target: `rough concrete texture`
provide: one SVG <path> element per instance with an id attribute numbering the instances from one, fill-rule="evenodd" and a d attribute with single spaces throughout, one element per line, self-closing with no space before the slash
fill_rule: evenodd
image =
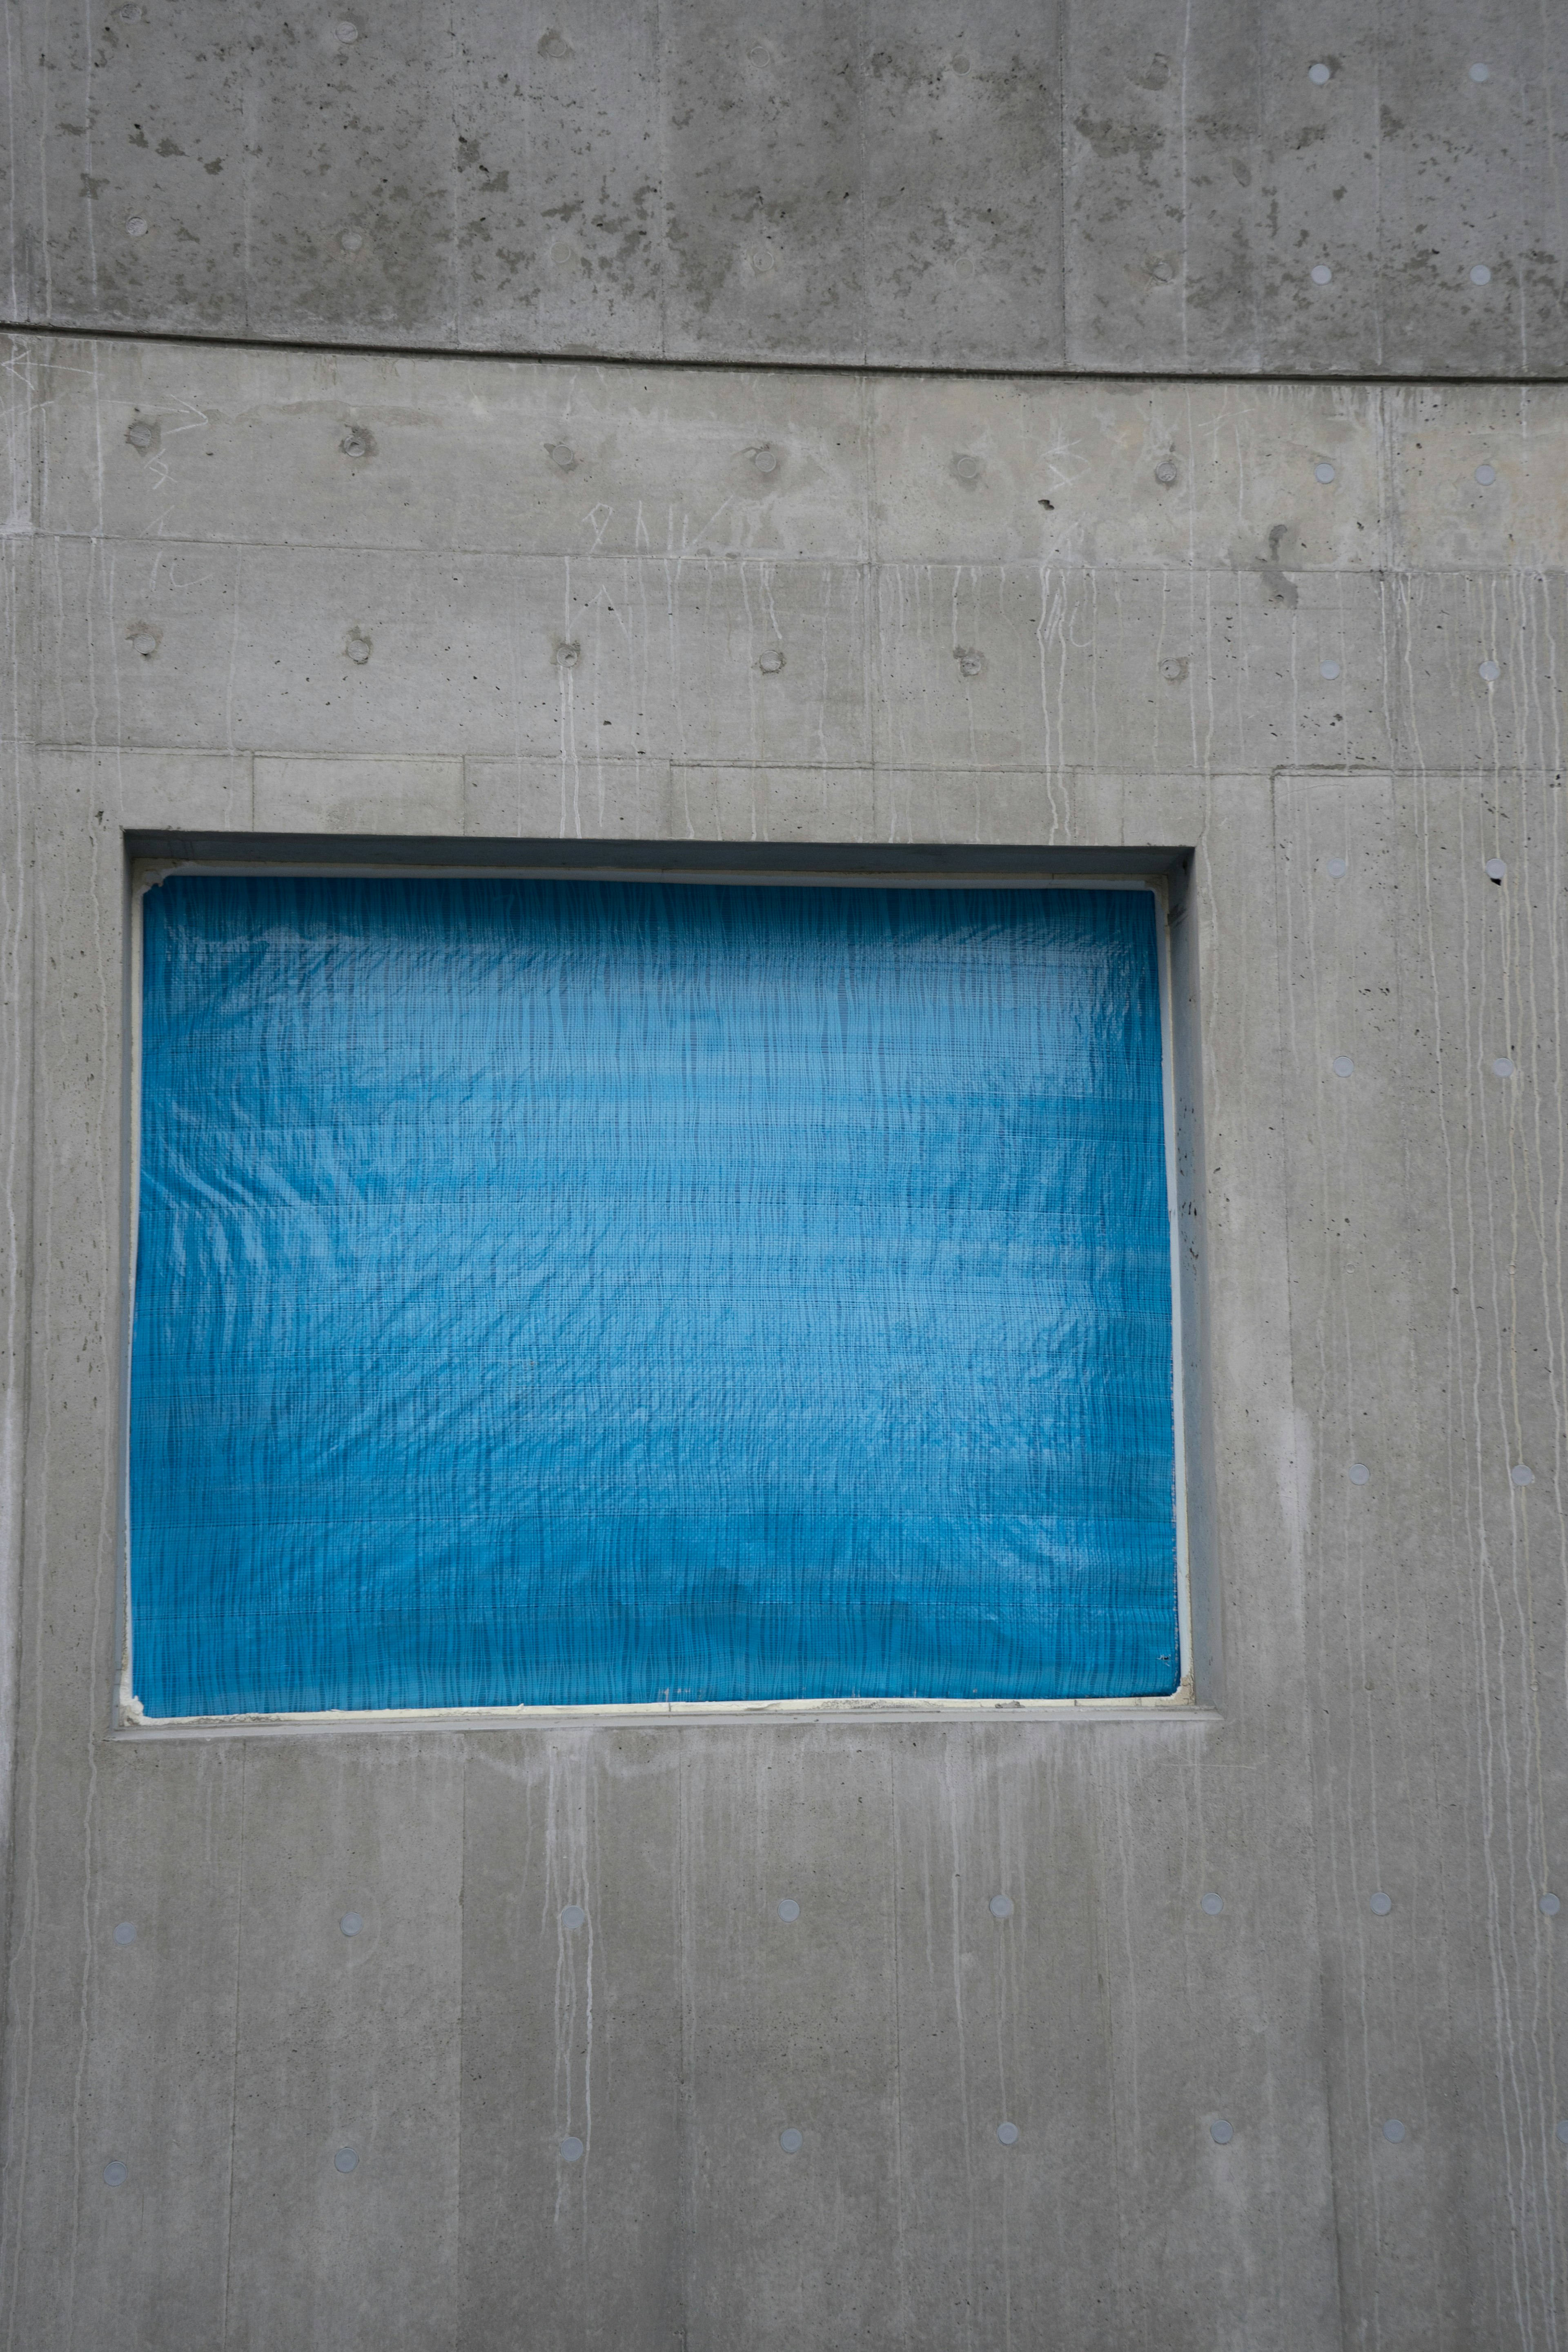
<path id="1" fill-rule="evenodd" d="M 4 1137 L 14 1222 L 13 1394 L 16 1832 L 5 2039 L 5 2342 L 142 2352 L 531 2347 L 1062 2347 L 1062 2352 L 1448 2352 L 1560 2346 L 1567 2263 L 1562 1971 L 1565 1737 L 1563 656 L 1568 391 L 945 382 L 20 341 L 10 359 Z M 903 845 L 1193 852 L 1177 952 L 1195 1139 L 1184 1181 L 1202 1360 L 1205 1707 L 1120 1718 L 633 1722 L 140 1737 L 114 1733 L 128 831 L 404 837 L 459 858 L 468 841 Z"/>
<path id="2" fill-rule="evenodd" d="M 1390 0 L 1374 11 L 1331 0 L 1307 16 L 1283 0 L 983 0 L 958 16 L 924 0 L 783 0 L 763 13 L 707 0 L 352 0 L 300 16 L 244 0 L 142 0 L 68 13 L 51 0 L 16 0 L 9 46 L 10 323 L 309 341 L 740 362 L 752 359 L 968 369 L 1550 375 L 1568 368 L 1568 12 L 1530 0 Z"/>

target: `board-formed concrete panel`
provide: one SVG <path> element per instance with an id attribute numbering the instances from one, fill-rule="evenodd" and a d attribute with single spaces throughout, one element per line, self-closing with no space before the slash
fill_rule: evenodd
<path id="1" fill-rule="evenodd" d="M 453 2347 L 518 2337 L 647 2346 L 1256 2347 L 1547 2346 L 1563 2267 L 1561 1916 L 1564 1783 L 1560 1072 L 1564 1016 L 1562 393 L 1535 387 L 1058 383 L 190 349 L 22 337 L 10 353 L 5 1053 L 18 1496 L 0 1624 L 19 1629 L 5 2073 L 5 2325 L 28 2345 Z M 131 854 L 281 854 L 299 859 L 795 858 L 1178 863 L 1173 886 L 1184 1304 L 1192 1336 L 1202 1706 L 1113 1717 L 458 1722 L 154 1733 L 116 1725 Z"/>
<path id="2" fill-rule="evenodd" d="M 1565 516 L 1558 484 L 1563 397 L 1553 391 L 1082 384 L 683 372 L 213 352 L 195 364 L 181 352 L 66 341 L 40 347 L 38 496 L 52 565 L 39 589 L 61 656 L 38 685 L 42 740 L 92 744 L 110 696 L 119 743 L 187 752 L 535 762 L 570 779 L 570 824 L 619 770 L 639 806 L 668 790 L 631 779 L 638 766 L 868 769 L 1245 770 L 1472 759 L 1558 770 L 1560 707 L 1536 654 L 1560 629 Z"/>
<path id="3" fill-rule="evenodd" d="M 1567 371 L 1568 18 L 1531 0 L 1387 6 L 1374 18 L 1340 0 L 1306 20 L 1279 0 L 1215 0 L 1174 16 L 1164 0 L 984 1 L 958 20 L 931 5 L 783 0 L 763 18 L 706 0 L 384 1 L 289 19 L 247 0 L 146 1 L 83 17 L 23 0 L 13 21 L 7 324 L 460 351 L 973 370 L 1550 376 Z"/>

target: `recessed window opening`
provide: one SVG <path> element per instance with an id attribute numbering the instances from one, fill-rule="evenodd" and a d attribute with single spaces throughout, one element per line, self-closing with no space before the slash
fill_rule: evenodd
<path id="1" fill-rule="evenodd" d="M 1159 1697 L 1183 1686 L 1181 1496 L 1163 898 L 1147 884 L 916 887 L 655 879 L 174 872 L 142 893 L 128 1511 L 131 1719 L 357 1710 Z"/>

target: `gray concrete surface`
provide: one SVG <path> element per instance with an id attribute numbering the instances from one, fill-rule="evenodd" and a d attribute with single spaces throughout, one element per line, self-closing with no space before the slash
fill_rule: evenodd
<path id="1" fill-rule="evenodd" d="M 31 336 L 9 351 L 3 1142 L 11 1230 L 4 1694 L 16 1738 L 5 2078 L 5 2343 L 149 2352 L 528 2347 L 1063 2347 L 1063 2352 L 1420 2352 L 1563 2343 L 1568 2099 L 1552 1888 L 1565 1895 L 1563 1219 L 1564 390 L 994 382 L 187 348 Z M 476 1724 L 195 1738 L 114 1731 L 128 833 L 415 843 L 447 858 L 616 843 L 903 850 L 1192 853 L 1184 919 L 1192 1318 L 1201 1349 L 1207 1708 L 1117 1719 Z"/>
<path id="2" fill-rule="evenodd" d="M 1390 0 L 1373 12 L 1332 0 L 1308 13 L 1278 0 L 981 2 L 958 16 L 924 0 L 785 0 L 763 12 L 701 0 L 351 1 L 301 17 L 240 0 L 139 0 L 87 13 L 16 0 L 7 46 L 8 324 L 530 353 L 963 369 L 1550 376 L 1567 368 L 1568 15 L 1533 0 Z"/>

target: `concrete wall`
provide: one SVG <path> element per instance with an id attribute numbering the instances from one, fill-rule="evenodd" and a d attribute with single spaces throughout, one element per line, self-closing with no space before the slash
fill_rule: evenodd
<path id="1" fill-rule="evenodd" d="M 301 20 L 226 0 L 137 0 L 86 18 L 21 0 L 7 34 L 12 268 L 0 487 L 0 1170 L 7 1222 L 0 1468 L 0 1816 L 10 1820 L 0 2298 L 4 2346 L 134 2352 L 1055 2347 L 1057 2352 L 1565 2352 L 1568 2087 L 1555 1892 L 1568 1897 L 1563 781 L 1568 496 L 1563 131 L 1568 14 L 1511 0 L 1316 15 L 1247 1 L 973 11 L 384 5 Z M 876 1709 L 786 1722 L 612 1719 L 167 1735 L 117 1725 L 129 856 L 234 851 L 386 857 L 1174 865 L 1202 1704 L 1018 1717 Z"/>
<path id="2" fill-rule="evenodd" d="M 9 22 L 10 323 L 363 344 L 740 362 L 754 359 L 945 368 L 1547 375 L 1568 366 L 1568 12 L 1535 0 L 1384 0 L 1375 8 L 1326 0 L 1308 13 L 1284 0 L 980 0 L 958 15 L 928 0 L 778 0 L 764 11 L 714 0 L 341 0 L 301 14 L 250 0 L 143 0 L 68 11 L 56 0 L 16 0 Z"/>
<path id="3" fill-rule="evenodd" d="M 5 2341 L 71 2347 L 628 2346 L 1546 2347 L 1559 2342 L 1565 2264 L 1562 1973 L 1542 1895 L 1568 1885 L 1564 1817 L 1563 644 L 1568 391 L 948 382 L 22 341 L 12 348 L 7 1078 L 24 1458 L 6 2088 Z M 1192 852 L 1184 948 L 1203 1160 L 1188 1170 L 1212 1485 L 1200 1545 L 1215 1656 L 1205 1707 L 1020 1721 L 868 1718 L 168 1736 L 115 1731 L 127 840 L 178 833 L 418 844 L 421 856 L 785 848 Z"/>

